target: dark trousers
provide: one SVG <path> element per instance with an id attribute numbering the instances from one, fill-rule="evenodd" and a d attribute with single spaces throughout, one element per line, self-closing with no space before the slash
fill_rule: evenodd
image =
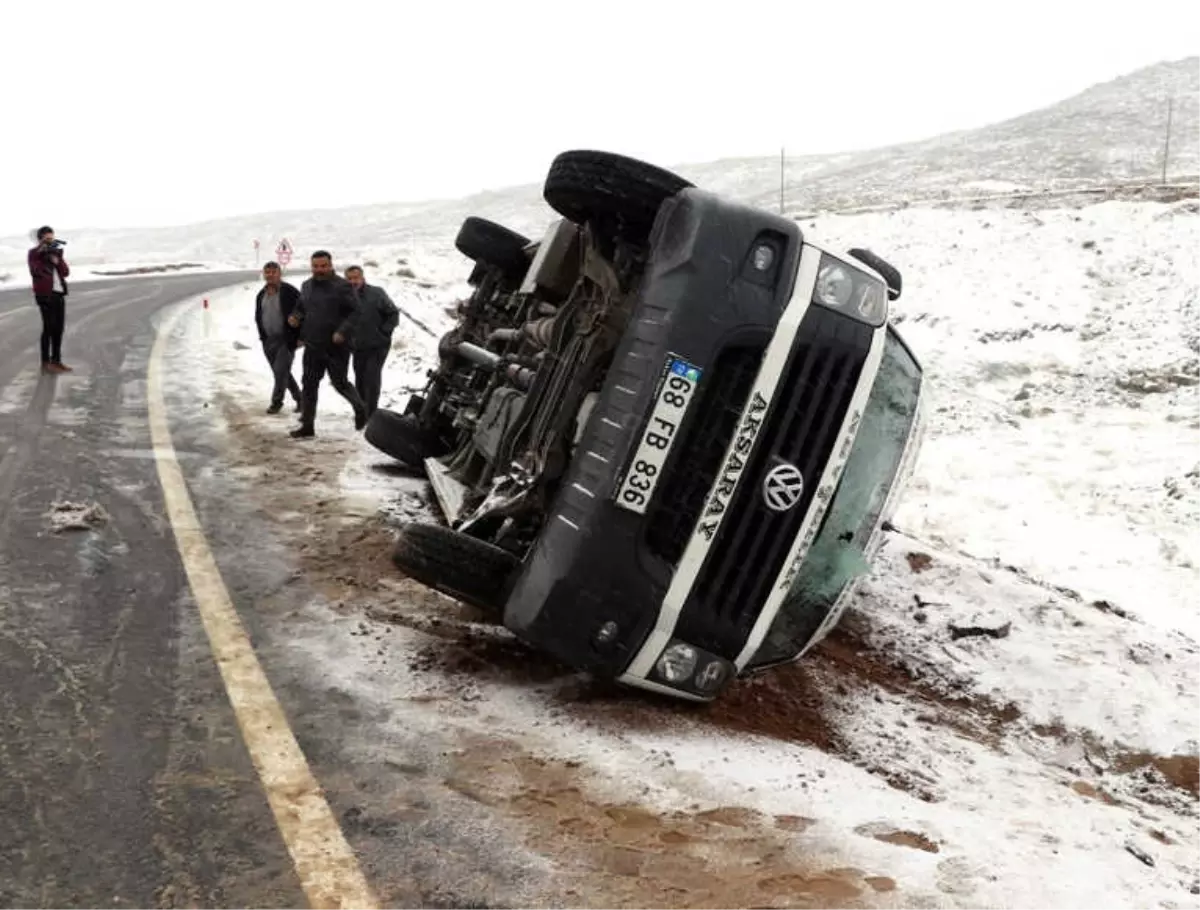
<path id="1" fill-rule="evenodd" d="M 304 347 L 303 364 L 301 425 L 310 429 L 314 426 L 317 406 L 319 385 L 327 372 L 333 388 L 351 404 L 357 417 L 365 415 L 364 403 L 349 380 L 350 352 L 345 345 L 318 346 L 309 344 Z"/>
<path id="2" fill-rule="evenodd" d="M 301 400 L 301 389 L 292 374 L 294 351 L 285 337 L 266 337 L 262 342 L 264 354 L 273 371 L 274 385 L 271 400 L 272 406 L 282 406 L 286 390 L 298 404 Z"/>
<path id="3" fill-rule="evenodd" d="M 43 329 L 40 340 L 41 362 L 61 364 L 61 345 L 65 327 L 65 298 L 62 293 L 54 292 L 48 295 L 34 295 L 41 314 Z"/>
<path id="4" fill-rule="evenodd" d="M 381 390 L 383 369 L 389 348 L 380 347 L 371 349 L 355 351 L 353 355 L 354 379 L 355 388 L 365 405 L 368 418 L 377 409 Z"/>

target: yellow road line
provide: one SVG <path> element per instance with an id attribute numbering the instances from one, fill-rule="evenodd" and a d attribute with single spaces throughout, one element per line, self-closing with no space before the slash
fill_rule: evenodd
<path id="1" fill-rule="evenodd" d="M 150 356 L 147 381 L 149 421 L 156 463 L 167 512 L 198 609 L 245 742 L 306 895 L 312 908 L 377 907 L 376 901 L 288 723 L 231 600 L 199 522 L 172 444 L 162 386 L 164 354 L 171 331 L 186 309 L 180 306 L 160 323 Z"/>

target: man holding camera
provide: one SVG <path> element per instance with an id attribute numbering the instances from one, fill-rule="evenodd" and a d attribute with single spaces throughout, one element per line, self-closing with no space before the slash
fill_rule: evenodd
<path id="1" fill-rule="evenodd" d="M 71 272 L 62 254 L 62 248 L 66 242 L 56 240 L 53 229 L 47 225 L 37 230 L 38 245 L 28 252 L 28 261 L 35 298 L 41 314 L 43 329 L 40 340 L 41 365 L 43 373 L 69 373 L 73 369 L 63 364 L 61 358 L 61 347 L 65 324 L 65 298 L 68 294 L 66 279 Z"/>

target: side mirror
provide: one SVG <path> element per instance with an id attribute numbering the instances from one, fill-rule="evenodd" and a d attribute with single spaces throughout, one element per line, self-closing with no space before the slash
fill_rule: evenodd
<path id="1" fill-rule="evenodd" d="M 900 272 L 889 263 L 869 250 L 855 248 L 848 251 L 849 255 L 857 259 L 880 274 L 884 279 L 887 286 L 889 300 L 894 301 L 900 298 L 902 287 L 902 278 Z"/>

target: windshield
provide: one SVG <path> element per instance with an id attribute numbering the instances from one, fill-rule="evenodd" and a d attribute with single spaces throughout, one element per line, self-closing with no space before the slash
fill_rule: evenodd
<path id="1" fill-rule="evenodd" d="M 865 552 L 897 474 L 916 411 L 922 371 L 889 325 L 880 367 L 865 409 L 859 431 L 822 526 L 765 639 L 749 665 L 750 669 L 794 659 L 820 626 L 847 584 L 870 569 Z"/>

